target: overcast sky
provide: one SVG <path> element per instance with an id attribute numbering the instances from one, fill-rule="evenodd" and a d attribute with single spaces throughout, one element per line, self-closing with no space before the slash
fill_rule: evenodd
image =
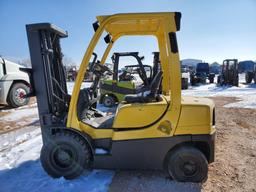
<path id="1" fill-rule="evenodd" d="M 85 51 L 94 32 L 91 25 L 94 22 L 97 15 L 131 12 L 147 12 L 170 11 L 177 11 L 182 12 L 181 30 L 177 34 L 181 59 L 191 58 L 204 60 L 211 63 L 215 61 L 220 62 L 224 59 L 229 58 L 236 58 L 240 60 L 256 60 L 256 0 L 152 0 L 72 0 L 45 0 L 41 1 L 37 0 L 0 0 L 0 19 L 1 23 L 0 38 L 0 54 L 7 57 L 20 60 L 29 57 L 26 33 L 24 24 L 42 22 L 51 22 L 59 26 L 68 31 L 69 37 L 62 41 L 62 45 L 64 54 L 73 59 L 79 65 Z M 151 61 L 150 52 L 157 50 L 156 41 L 152 38 L 142 38 L 134 37 L 121 39 L 114 48 L 115 51 L 140 51 L 141 55 L 145 55 L 147 62 Z"/>

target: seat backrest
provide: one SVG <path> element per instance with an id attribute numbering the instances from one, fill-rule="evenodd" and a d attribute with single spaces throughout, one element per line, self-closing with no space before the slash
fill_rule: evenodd
<path id="1" fill-rule="evenodd" d="M 155 76 L 151 83 L 150 87 L 151 87 L 149 96 L 150 95 L 152 97 L 156 97 L 159 89 L 160 87 L 160 86 L 162 79 L 163 72 L 162 71 L 158 71 L 158 72 Z"/>

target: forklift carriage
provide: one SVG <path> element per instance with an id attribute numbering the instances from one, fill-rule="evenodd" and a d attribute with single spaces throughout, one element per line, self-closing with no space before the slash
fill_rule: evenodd
<path id="1" fill-rule="evenodd" d="M 76 80 L 72 95 L 68 95 L 60 45 L 60 39 L 67 37 L 67 32 L 50 23 L 31 24 L 26 26 L 32 66 L 30 73 L 33 93 L 37 97 L 38 109 L 43 141 L 40 158 L 43 167 L 48 174 L 55 178 L 64 177 L 71 180 L 82 174 L 84 170 L 88 170 L 92 168 L 103 169 L 141 169 L 166 170 L 172 178 L 179 181 L 202 182 L 207 179 L 208 163 L 214 162 L 215 120 L 214 104 L 210 99 L 181 96 L 181 80 L 179 56 L 176 35 L 176 31 L 179 31 L 181 14 L 177 12 L 166 12 L 164 13 L 144 13 L 120 14 L 97 17 L 97 21 L 93 25 L 95 32 L 82 61 Z M 147 94 L 137 95 L 132 94 L 126 95 L 123 102 L 118 105 L 115 114 L 103 114 L 95 108 L 97 100 L 97 91 L 100 80 L 106 73 L 112 73 L 107 66 L 103 65 L 113 45 L 120 37 L 126 35 L 154 35 L 157 39 L 160 52 L 161 68 L 149 83 L 150 89 Z M 104 30 L 109 34 L 104 38 L 108 45 L 102 58 L 97 58 L 97 54 L 93 52 L 96 45 Z M 92 86 L 81 90 L 81 85 L 92 57 L 91 70 L 95 76 Z M 104 149 L 105 153 L 97 153 L 98 148 Z"/>

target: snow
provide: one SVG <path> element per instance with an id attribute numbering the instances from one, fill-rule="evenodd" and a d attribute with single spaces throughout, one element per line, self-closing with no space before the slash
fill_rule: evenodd
<path id="1" fill-rule="evenodd" d="M 38 109 L 36 108 L 24 108 L 22 109 L 11 109 L 14 110 L 9 112 L 12 112 L 8 114 L 1 117 L 0 116 L 0 121 L 18 121 L 25 118 L 31 118 L 33 115 L 33 117 L 37 117 L 38 119 L 37 115 Z"/>
<path id="2" fill-rule="evenodd" d="M 95 154 L 107 154 L 108 152 L 106 150 L 99 148 L 98 147 L 95 151 Z"/>
<path id="3" fill-rule="evenodd" d="M 74 86 L 75 83 L 73 82 L 67 82 L 67 84 L 68 94 L 72 94 Z M 81 89 L 90 87 L 92 83 L 93 82 L 83 82 L 81 86 Z"/>
<path id="4" fill-rule="evenodd" d="M 93 191 L 102 192 L 107 191 L 108 187 L 111 182 L 114 175 L 114 171 L 100 170 L 96 170 L 89 172 L 89 174 L 84 173 L 82 176 L 77 179 L 69 181 L 62 178 L 57 179 L 53 179 L 46 174 L 42 167 L 39 159 L 40 151 L 42 144 L 40 130 L 38 127 L 32 127 L 30 132 L 22 134 L 15 132 L 8 133 L 0 136 L 0 179 L 1 187 L 0 191 L 7 192 L 20 191 L 18 192 L 36 191 L 40 192 L 42 191 L 67 192 L 74 191 L 78 192 L 83 191 Z M 17 131 L 21 132 L 21 130 Z"/>
<path id="5" fill-rule="evenodd" d="M 182 90 L 182 95 L 196 96 L 199 97 L 215 97 L 219 96 L 230 97 L 236 97 L 238 98 L 237 102 L 228 104 L 229 105 L 225 105 L 225 107 L 244 108 L 256 108 L 256 84 L 245 85 L 240 83 L 239 87 L 224 86 L 220 87 L 216 86 L 216 84 L 209 84 L 192 87 L 191 87 L 187 90 Z"/>

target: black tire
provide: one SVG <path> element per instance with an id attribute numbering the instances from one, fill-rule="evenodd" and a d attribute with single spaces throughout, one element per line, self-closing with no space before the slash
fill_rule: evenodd
<path id="1" fill-rule="evenodd" d="M 239 77 L 237 75 L 234 79 L 233 86 L 237 86 L 238 88 L 239 84 Z"/>
<path id="2" fill-rule="evenodd" d="M 217 81 L 218 85 L 222 86 L 226 85 L 225 84 L 224 76 L 223 75 L 219 75 Z"/>
<path id="3" fill-rule="evenodd" d="M 251 83 L 253 78 L 253 74 L 251 72 L 247 72 L 245 76 L 246 83 L 249 84 Z"/>
<path id="4" fill-rule="evenodd" d="M 184 87 L 184 89 L 188 89 L 188 78 L 185 82 Z"/>
<path id="5" fill-rule="evenodd" d="M 188 78 L 182 78 L 182 82 L 181 80 L 182 86 L 182 90 L 184 90 L 188 89 Z"/>
<path id="6" fill-rule="evenodd" d="M 54 178 L 58 178 L 63 176 L 66 179 L 72 179 L 76 178 L 82 174 L 84 170 L 89 170 L 92 158 L 91 151 L 87 142 L 80 136 L 74 133 L 67 131 L 61 131 L 52 136 L 52 138 L 45 144 L 43 146 L 41 150 L 40 160 L 44 169 L 50 176 Z"/>
<path id="7" fill-rule="evenodd" d="M 213 83 L 214 83 L 214 77 L 210 77 L 209 80 L 210 84 Z"/>
<path id="8" fill-rule="evenodd" d="M 30 92 L 30 88 L 26 85 L 23 83 L 14 83 L 11 88 L 8 94 L 7 101 L 8 105 L 15 108 L 18 107 L 26 105 L 29 103 L 29 97 L 25 98 L 23 97 L 26 95 Z"/>
<path id="9" fill-rule="evenodd" d="M 196 83 L 196 81 L 194 77 L 190 77 L 190 82 L 191 86 L 194 86 Z"/>
<path id="10" fill-rule="evenodd" d="M 217 84 L 220 85 L 220 81 L 221 77 L 220 75 L 218 76 L 217 77 Z"/>
<path id="11" fill-rule="evenodd" d="M 194 182 L 198 183 L 200 182 L 204 182 L 207 180 L 208 172 L 208 162 L 206 158 L 202 152 L 196 148 L 188 146 L 184 146 L 178 148 L 173 151 L 169 152 L 169 153 L 167 157 L 167 170 L 170 176 L 175 180 L 183 182 Z"/>
<path id="12" fill-rule="evenodd" d="M 209 83 L 214 83 L 215 74 L 211 73 L 209 75 Z"/>
<path id="13" fill-rule="evenodd" d="M 115 105 L 116 101 L 116 100 L 113 96 L 107 95 L 105 95 L 102 100 L 103 105 L 106 107 L 113 107 Z"/>
<path id="14" fill-rule="evenodd" d="M 256 72 L 254 72 L 254 82 L 256 85 Z"/>

